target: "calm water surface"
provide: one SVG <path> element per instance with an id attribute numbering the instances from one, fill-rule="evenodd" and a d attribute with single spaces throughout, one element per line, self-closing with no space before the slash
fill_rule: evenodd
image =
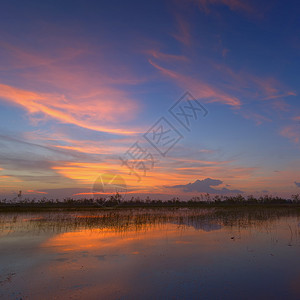
<path id="1" fill-rule="evenodd" d="M 93 212 L 4 213 L 0 214 L 0 299 L 7 299 L 300 299 L 300 212 L 294 209 L 277 208 L 249 209 L 245 208 L 233 209 L 222 209 L 145 209 Z"/>

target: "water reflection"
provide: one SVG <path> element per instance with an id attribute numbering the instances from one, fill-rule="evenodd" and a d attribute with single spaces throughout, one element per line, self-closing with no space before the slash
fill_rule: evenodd
<path id="1" fill-rule="evenodd" d="M 162 209 L 134 209 L 106 211 L 60 212 L 22 213 L 5 213 L 0 214 L 0 229 L 1 235 L 16 232 L 52 232 L 56 233 L 66 231 L 80 229 L 96 228 L 101 229 L 109 228 L 116 231 L 139 230 L 147 229 L 169 223 L 178 225 L 182 227 L 193 227 L 196 229 L 207 231 L 218 230 L 225 226 L 230 227 L 248 228 L 253 227 L 267 227 L 282 218 L 294 217 L 299 218 L 300 214 L 297 210 L 288 208 L 239 208 L 197 209 L 176 209 L 164 208 Z M 298 228 L 300 227 L 298 222 L 297 224 Z"/>
<path id="2" fill-rule="evenodd" d="M 152 209 L 47 213 L 0 214 L 0 298 L 9 299 L 67 299 L 97 299 L 101 298 L 114 299 L 158 299 L 194 299 L 198 298 L 247 299 L 285 298 L 296 299 L 299 293 L 300 264 L 298 259 L 300 246 L 299 233 L 300 213 L 292 209 Z"/>

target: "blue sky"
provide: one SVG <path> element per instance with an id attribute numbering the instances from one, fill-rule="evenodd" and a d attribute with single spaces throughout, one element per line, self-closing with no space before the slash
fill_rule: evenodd
<path id="1" fill-rule="evenodd" d="M 288 196 L 299 192 L 299 176 L 300 124 L 299 83 L 300 23 L 299 16 L 300 4 L 296 1 L 191 0 L 182 1 L 41 1 L 3 1 L 0 16 L 0 192 L 4 196 L 14 196 L 20 189 L 28 196 L 44 195 L 62 197 L 77 194 L 88 196 L 92 186 L 99 175 L 107 172 L 122 175 L 132 193 L 161 195 L 170 194 L 192 196 L 183 189 L 169 188 L 183 185 L 208 178 L 222 182 L 213 188 L 222 192 L 223 188 L 248 194 L 262 195 L 267 191 L 273 195 Z M 163 157 L 143 139 L 143 134 L 163 115 L 185 136 Z M 208 110 L 208 115 L 193 122 L 190 132 L 186 131 L 167 111 L 187 91 Z M 137 140 L 155 159 L 155 166 L 145 173 L 140 171 L 140 181 L 121 164 L 119 159 Z M 134 169 L 139 163 L 131 162 Z"/>

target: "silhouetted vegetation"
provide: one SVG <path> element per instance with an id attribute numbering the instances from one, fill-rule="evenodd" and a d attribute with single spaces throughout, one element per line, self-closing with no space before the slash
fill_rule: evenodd
<path id="1" fill-rule="evenodd" d="M 181 200 L 177 197 L 165 201 L 159 200 L 153 200 L 148 197 L 145 199 L 141 199 L 138 197 L 133 197 L 129 200 L 125 199 L 117 193 L 116 195 L 111 195 L 108 199 L 100 197 L 96 199 L 92 198 L 76 199 L 70 198 L 66 198 L 62 200 L 56 199 L 49 199 L 45 198 L 39 199 L 28 199 L 19 197 L 12 200 L 8 200 L 6 199 L 0 200 L 0 210 L 31 209 L 70 209 L 111 208 L 116 207 L 120 208 L 133 207 L 202 207 L 235 206 L 265 206 L 269 205 L 274 206 L 300 206 L 300 194 L 292 195 L 291 199 L 286 199 L 279 197 L 275 197 L 267 195 L 263 196 L 257 198 L 251 195 L 245 197 L 241 195 L 233 196 L 222 196 L 218 195 L 214 196 L 207 194 L 194 197 L 187 201 Z"/>

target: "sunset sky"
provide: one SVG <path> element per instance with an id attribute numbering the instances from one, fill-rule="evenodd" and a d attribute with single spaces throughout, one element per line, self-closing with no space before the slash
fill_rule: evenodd
<path id="1" fill-rule="evenodd" d="M 287 197 L 300 192 L 300 83 L 300 1 L 180 0 L 152 1 L 1 1 L 0 17 L 0 197 L 15 197 L 20 189 L 27 197 L 89 197 L 95 181 L 102 173 L 120 174 L 127 184 L 128 192 L 134 195 L 152 195 L 158 197 L 177 195 L 184 198 L 201 193 L 259 195 L 271 194 Z M 151 134 L 151 128 L 163 118 L 175 129 L 174 134 L 179 137 L 178 141 L 163 155 L 145 139 L 145 133 Z M 136 170 L 140 178 L 126 167 L 120 159 L 137 142 L 154 162 L 147 172 Z M 190 100 L 198 105 L 197 120 L 192 120 L 188 131 L 170 112 L 170 108 L 187 93 Z"/>

